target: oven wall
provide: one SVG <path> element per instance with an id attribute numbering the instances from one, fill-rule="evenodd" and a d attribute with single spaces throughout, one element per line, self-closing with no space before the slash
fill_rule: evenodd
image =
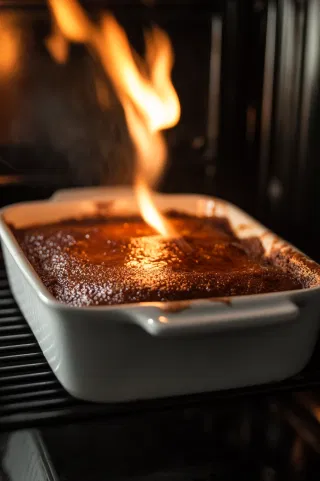
<path id="1" fill-rule="evenodd" d="M 319 261 L 320 219 L 317 213 L 317 205 L 319 201 L 320 106 L 319 98 L 320 90 L 320 2 L 316 0 L 295 1 L 291 0 L 280 0 L 276 2 L 268 2 L 266 21 L 266 43 L 262 100 L 260 152 L 258 159 L 259 163 L 259 199 L 257 212 L 261 219 Z"/>

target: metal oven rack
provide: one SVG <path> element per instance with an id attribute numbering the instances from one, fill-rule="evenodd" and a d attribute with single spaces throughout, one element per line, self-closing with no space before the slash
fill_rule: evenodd
<path id="1" fill-rule="evenodd" d="M 178 405 L 188 406 L 205 405 L 226 400 L 235 396 L 267 394 L 279 391 L 305 390 L 320 385 L 320 345 L 306 369 L 298 375 L 284 382 L 270 385 L 200 395 L 186 396 L 160 400 L 120 404 L 97 404 L 85 402 L 75 399 L 68 394 L 58 382 L 46 361 L 28 325 L 22 315 L 12 296 L 8 282 L 3 262 L 0 258 L 0 430 L 7 430 L 44 425 L 44 424 L 69 422 L 126 414 L 139 411 L 154 411 L 173 408 Z"/>

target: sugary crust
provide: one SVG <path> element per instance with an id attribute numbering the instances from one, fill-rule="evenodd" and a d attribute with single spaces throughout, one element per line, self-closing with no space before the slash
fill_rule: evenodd
<path id="1" fill-rule="evenodd" d="M 298 289 L 306 285 L 305 277 L 296 274 L 295 267 L 288 268 L 280 257 L 273 253 L 272 262 L 264 256 L 260 239 L 239 240 L 233 233 L 227 220 L 219 218 L 200 218 L 172 212 L 169 215 L 177 230 L 187 243 L 188 249 L 176 240 L 166 240 L 157 235 L 138 218 L 101 218 L 63 221 L 63 223 L 43 226 L 36 226 L 14 232 L 27 257 L 50 292 L 60 301 L 76 306 L 108 305 L 152 301 L 176 301 L 200 298 L 223 297 Z"/>

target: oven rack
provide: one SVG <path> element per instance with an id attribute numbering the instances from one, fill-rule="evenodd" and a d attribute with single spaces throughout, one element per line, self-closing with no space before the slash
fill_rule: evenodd
<path id="1" fill-rule="evenodd" d="M 303 390 L 320 385 L 320 342 L 308 366 L 298 375 L 284 382 L 206 394 L 187 396 L 181 396 L 167 399 L 116 404 L 100 404 L 85 402 L 74 398 L 65 391 L 51 370 L 32 332 L 14 300 L 9 286 L 3 261 L 1 257 L 0 262 L 0 430 L 8 430 L 39 426 L 54 423 L 72 422 L 125 414 L 141 410 L 153 411 L 178 407 L 184 407 L 206 405 L 221 401 L 225 402 L 230 397 L 247 395 L 272 394 L 278 391 L 284 391 Z"/>

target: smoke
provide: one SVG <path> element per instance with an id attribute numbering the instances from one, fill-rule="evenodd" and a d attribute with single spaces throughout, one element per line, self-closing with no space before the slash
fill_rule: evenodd
<path id="1" fill-rule="evenodd" d="M 55 165 L 47 165 L 56 157 L 62 157 L 70 173 L 72 181 L 75 185 L 93 185 L 128 184 L 132 182 L 134 163 L 134 151 L 128 133 L 122 108 L 109 81 L 98 64 L 79 46 L 72 46 L 69 61 L 64 65 L 55 64 L 44 50 L 38 55 L 32 55 L 27 76 L 24 83 L 24 96 L 19 107 L 19 112 L 13 125 L 13 134 L 15 142 L 32 144 L 33 147 L 53 154 L 43 159 L 43 168 L 53 170 Z"/>

